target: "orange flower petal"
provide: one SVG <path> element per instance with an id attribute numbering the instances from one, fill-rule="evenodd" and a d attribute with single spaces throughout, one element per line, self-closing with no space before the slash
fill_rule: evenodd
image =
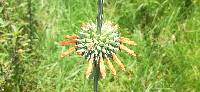
<path id="1" fill-rule="evenodd" d="M 120 49 L 121 49 L 127 52 L 131 55 L 134 56 L 136 56 L 135 52 L 131 50 L 125 46 L 124 45 L 120 45 Z"/>
<path id="2" fill-rule="evenodd" d="M 99 63 L 100 67 L 100 72 L 103 79 L 104 79 L 106 75 L 106 71 L 104 63 L 102 56 L 101 55 Z"/>
<path id="3" fill-rule="evenodd" d="M 112 53 L 113 59 L 120 67 L 122 70 L 125 70 L 125 67 L 118 58 L 115 53 Z"/>
<path id="4" fill-rule="evenodd" d="M 92 73 L 93 63 L 93 59 L 90 59 L 89 62 L 89 64 L 86 71 L 86 77 L 88 80 L 89 77 Z"/>
<path id="5" fill-rule="evenodd" d="M 75 40 L 67 40 L 69 41 L 64 41 L 59 44 L 62 46 L 63 46 L 75 43 L 78 41 Z"/>
<path id="6" fill-rule="evenodd" d="M 82 52 L 77 52 L 77 55 L 82 56 Z"/>
<path id="7" fill-rule="evenodd" d="M 105 54 L 105 56 L 107 61 L 105 62 L 109 65 L 108 66 L 111 70 L 113 75 L 116 75 L 116 71 L 109 59 Z"/>
<path id="8" fill-rule="evenodd" d="M 129 40 L 129 39 L 124 37 L 120 37 L 119 41 L 122 43 L 125 43 L 131 45 L 138 45 L 133 41 Z"/>
<path id="9" fill-rule="evenodd" d="M 74 51 L 75 51 L 75 47 L 72 47 L 70 48 L 66 51 L 61 54 L 61 58 L 63 58 L 63 57 L 68 55 Z"/>
<path id="10" fill-rule="evenodd" d="M 67 35 L 63 37 L 66 38 L 70 38 L 74 39 L 78 38 L 78 36 L 73 34 L 71 35 Z"/>

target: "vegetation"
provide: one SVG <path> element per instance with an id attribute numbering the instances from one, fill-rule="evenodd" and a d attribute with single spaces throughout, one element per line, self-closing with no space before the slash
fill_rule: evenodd
<path id="1" fill-rule="evenodd" d="M 107 77 L 99 81 L 99 91 L 102 92 L 152 92 L 156 91 L 167 92 L 196 92 L 200 90 L 200 80 L 199 82 L 200 74 L 200 7 L 200 0 L 104 0 L 104 21 L 109 20 L 120 26 L 120 30 L 121 36 L 126 37 L 136 42 L 137 46 L 129 47 L 137 53 L 137 57 L 130 57 L 128 54 L 120 52 L 118 56 L 125 65 L 126 69 L 125 71 L 121 71 L 115 63 L 113 67 L 116 67 L 117 75 L 113 77 L 111 72 L 107 68 Z M 80 29 L 81 24 L 90 21 L 95 21 L 97 14 L 97 0 L 16 0 L 0 0 L 0 91 L 7 92 L 68 92 L 89 92 L 93 91 L 93 81 L 86 79 L 85 72 L 88 62 L 77 55 L 72 54 L 66 58 L 62 59 L 59 56 L 61 52 L 69 47 L 63 47 L 59 45 L 60 41 L 64 40 L 64 35 L 71 34 L 76 34 Z"/>

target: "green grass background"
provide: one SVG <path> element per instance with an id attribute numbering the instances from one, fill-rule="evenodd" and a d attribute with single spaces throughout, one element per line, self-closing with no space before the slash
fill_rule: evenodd
<path id="1" fill-rule="evenodd" d="M 124 52 L 123 51 L 118 53 L 119 58 L 126 65 L 126 71 L 121 71 L 117 65 L 113 63 L 117 71 L 117 76 L 112 76 L 111 72 L 107 67 L 107 74 L 106 78 L 99 81 L 99 92 L 196 92 L 200 91 L 200 12 L 200 0 L 104 0 L 104 21 L 109 20 L 120 26 L 119 33 L 123 36 L 135 41 L 139 45 L 135 46 L 127 46 L 135 51 L 138 55 L 137 57 L 132 57 Z M 25 53 L 21 58 L 20 56 L 22 62 L 19 65 L 23 66 L 18 76 L 20 76 L 17 80 L 13 80 L 12 76 L 10 80 L 0 84 L 1 91 L 26 92 L 89 92 L 93 91 L 93 80 L 89 80 L 85 78 L 85 70 L 87 66 L 87 62 L 85 59 L 78 56 L 74 53 L 63 59 L 59 58 L 59 54 L 63 51 L 69 48 L 69 46 L 63 47 L 59 46 L 59 42 L 64 40 L 63 35 L 76 34 L 80 29 L 80 25 L 85 22 L 91 21 L 95 21 L 97 14 L 97 0 L 33 0 L 33 13 L 34 25 L 36 33 L 35 34 L 37 39 L 33 47 L 34 49 L 32 53 Z M 22 22 L 21 20 L 26 21 L 25 17 L 27 16 L 27 0 L 7 0 L 8 4 L 7 7 L 9 11 L 10 21 L 19 28 L 20 27 L 27 24 Z M 12 68 L 13 64 L 9 64 L 10 60 L 8 50 L 3 50 L 4 46 L 1 46 L 0 54 L 1 60 L 1 66 L 8 63 Z M 3 29 L 1 26 L 1 31 L 11 32 L 7 29 Z M 1 79 L 5 77 L 5 74 L 1 74 Z M 17 10 L 15 11 L 9 10 L 10 9 Z"/>

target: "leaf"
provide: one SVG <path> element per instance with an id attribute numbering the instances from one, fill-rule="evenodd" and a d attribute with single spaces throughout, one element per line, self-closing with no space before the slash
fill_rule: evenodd
<path id="1" fill-rule="evenodd" d="M 3 10 L 3 7 L 0 7 L 0 12 L 4 11 Z"/>
<path id="2" fill-rule="evenodd" d="M 1 17 L 0 19 L 0 27 L 2 27 L 2 28 L 7 26 L 9 23 L 4 21 Z"/>

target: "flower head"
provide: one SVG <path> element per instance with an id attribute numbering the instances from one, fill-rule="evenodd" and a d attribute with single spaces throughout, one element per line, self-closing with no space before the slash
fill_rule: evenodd
<path id="1" fill-rule="evenodd" d="M 123 70 L 125 70 L 125 67 L 119 59 L 116 54 L 119 49 L 123 50 L 129 53 L 130 55 L 135 56 L 137 55 L 131 50 L 124 46 L 123 43 L 131 45 L 135 45 L 137 44 L 133 41 L 129 40 L 129 39 L 124 37 L 120 37 L 119 33 L 117 32 L 118 28 L 118 26 L 113 24 L 112 22 L 106 22 L 102 24 L 101 34 L 98 34 L 96 25 L 93 23 L 84 23 L 81 27 L 81 31 L 76 35 L 68 35 L 63 38 L 65 38 L 72 39 L 70 40 L 64 41 L 60 43 L 63 47 L 64 46 L 72 44 L 75 44 L 75 46 L 70 48 L 65 53 L 64 51 L 61 55 L 61 57 L 63 57 L 74 51 L 75 51 L 80 55 L 84 57 L 88 60 L 89 64 L 87 69 L 86 72 L 86 76 L 87 78 L 91 75 L 93 67 L 93 62 L 97 62 L 99 66 L 102 78 L 105 78 L 106 74 L 105 61 L 106 63 L 112 72 L 113 75 L 116 75 L 116 71 L 112 64 L 110 60 L 112 60 L 116 62 L 120 67 Z"/>

